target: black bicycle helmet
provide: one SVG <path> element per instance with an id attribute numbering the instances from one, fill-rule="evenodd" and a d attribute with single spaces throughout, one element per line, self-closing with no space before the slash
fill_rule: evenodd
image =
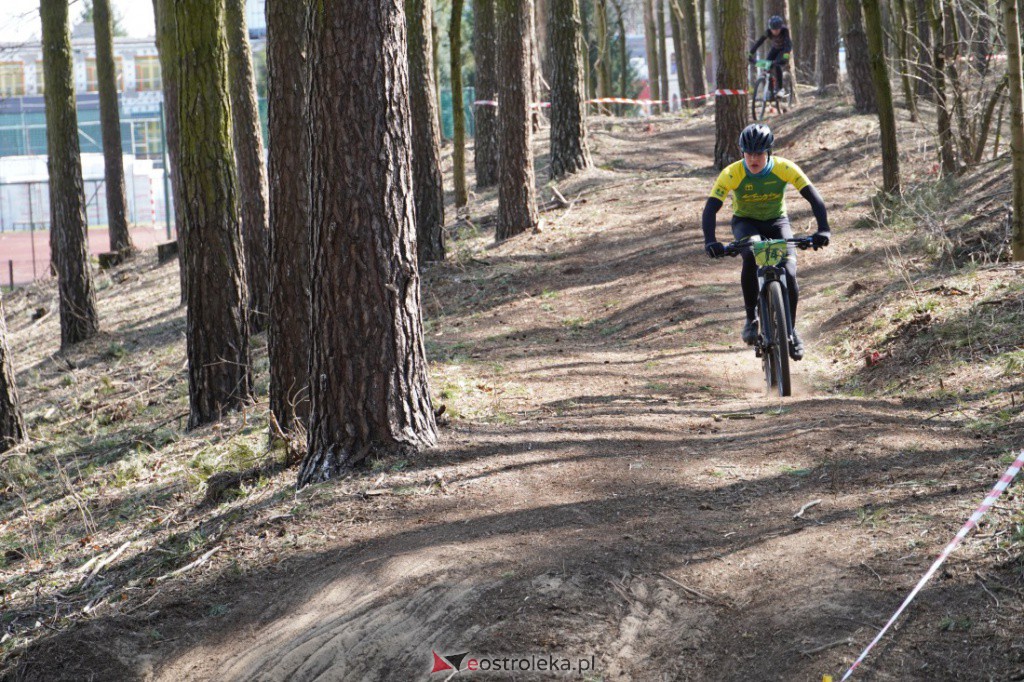
<path id="1" fill-rule="evenodd" d="M 743 152 L 752 154 L 763 153 L 770 153 L 772 149 L 774 141 L 774 135 L 768 126 L 758 123 L 754 123 L 744 128 L 739 137 L 739 147 Z"/>
<path id="2" fill-rule="evenodd" d="M 768 23 L 768 28 L 774 30 L 783 28 L 784 24 L 784 19 L 778 15 L 774 15 L 769 18 Z"/>

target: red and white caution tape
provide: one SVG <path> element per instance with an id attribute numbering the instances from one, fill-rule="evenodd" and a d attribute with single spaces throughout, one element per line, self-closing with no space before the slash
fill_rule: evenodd
<path id="1" fill-rule="evenodd" d="M 632 99 L 611 97 L 586 100 L 587 104 L 624 104 L 645 106 L 645 107 L 657 104 L 669 104 L 669 100 Z M 710 93 L 691 97 L 681 98 L 679 102 L 702 100 L 718 96 L 724 96 L 745 95 L 749 94 L 747 90 L 719 89 Z M 499 103 L 495 100 L 476 100 L 472 104 L 479 106 L 497 107 Z M 551 102 L 539 102 L 531 104 L 531 108 L 546 108 L 551 106 Z"/>
<path id="2" fill-rule="evenodd" d="M 839 682 L 844 682 L 849 678 L 924 586 L 932 577 L 949 556 L 961 543 L 970 531 L 977 527 L 979 521 L 991 508 L 1024 466 L 1024 451 L 1021 451 L 1017 459 L 1010 467 L 955 537 L 945 548 L 927 572 L 910 593 L 899 608 L 874 639 L 852 665 Z"/>

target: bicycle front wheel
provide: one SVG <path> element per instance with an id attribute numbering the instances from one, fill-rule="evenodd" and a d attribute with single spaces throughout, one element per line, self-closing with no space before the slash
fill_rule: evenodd
<path id="1" fill-rule="evenodd" d="M 771 322 L 771 334 L 770 338 L 772 361 L 775 377 L 775 384 L 781 397 L 791 396 L 791 384 L 789 366 L 789 350 L 787 318 L 784 298 L 781 284 L 777 280 L 767 283 L 768 305 Z"/>
<path id="2" fill-rule="evenodd" d="M 764 119 L 767 102 L 767 83 L 766 78 L 762 76 L 756 82 L 751 97 L 751 110 L 753 121 L 759 121 Z"/>

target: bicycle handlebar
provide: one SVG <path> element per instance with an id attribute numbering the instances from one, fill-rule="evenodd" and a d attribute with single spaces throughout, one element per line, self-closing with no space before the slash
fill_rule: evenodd
<path id="1" fill-rule="evenodd" d="M 739 255 L 745 249 L 749 249 L 751 242 L 747 239 L 737 240 L 724 246 L 725 250 L 725 255 L 732 257 Z M 807 237 L 787 238 L 785 242 L 795 244 L 799 249 L 804 250 L 811 248 L 815 250 L 822 247 L 814 247 L 812 236 L 805 236 Z"/>

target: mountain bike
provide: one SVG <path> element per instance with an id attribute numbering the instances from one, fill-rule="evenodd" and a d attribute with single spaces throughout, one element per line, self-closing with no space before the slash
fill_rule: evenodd
<path id="1" fill-rule="evenodd" d="M 753 120 L 759 121 L 764 119 L 770 103 L 774 103 L 774 107 L 779 113 L 783 112 L 783 102 L 788 109 L 793 106 L 794 98 L 793 89 L 790 75 L 784 68 L 782 89 L 787 93 L 781 101 L 778 96 L 779 89 L 772 60 L 758 60 L 754 62 L 757 69 L 757 74 L 751 100 L 752 114 Z"/>
<path id="2" fill-rule="evenodd" d="M 757 308 L 758 336 L 754 346 L 756 357 L 761 358 L 768 393 L 775 388 L 782 397 L 791 396 L 791 383 L 789 366 L 793 326 L 785 275 L 784 263 L 788 256 L 788 244 L 792 243 L 802 250 L 813 247 L 812 237 L 784 239 L 761 240 L 757 237 L 748 237 L 725 246 L 725 255 L 736 256 L 748 249 L 752 251 L 758 268 L 757 272 L 759 287 Z"/>

